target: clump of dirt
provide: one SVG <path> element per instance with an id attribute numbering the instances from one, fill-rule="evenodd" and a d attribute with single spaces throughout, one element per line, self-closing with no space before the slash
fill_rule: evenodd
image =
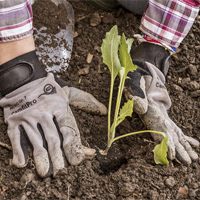
<path id="1" fill-rule="evenodd" d="M 35 2 L 32 7 L 33 13 L 33 26 L 38 30 L 43 27 L 45 27 L 48 29 L 44 32 L 55 34 L 59 32 L 61 28 L 62 29 L 65 29 L 67 24 L 68 24 L 67 15 L 67 10 L 63 3 L 57 5 L 51 1 L 35 1 Z"/>
<path id="2" fill-rule="evenodd" d="M 156 144 L 152 139 L 149 134 L 129 137 L 116 141 L 125 154 L 126 160 L 118 170 L 105 175 L 100 167 L 99 161 L 95 158 L 91 160 L 85 160 L 78 166 L 69 166 L 67 170 L 63 170 L 58 174 L 56 178 L 49 177 L 41 180 L 36 173 L 32 158 L 24 169 L 18 169 L 9 162 L 12 157 L 12 153 L 9 149 L 0 146 L 0 199 L 4 200 L 27 199 L 55 199 L 88 200 L 96 199 L 101 200 L 124 200 L 147 199 L 156 200 L 195 199 L 200 199 L 200 161 L 193 162 L 189 167 L 175 161 L 170 161 L 170 166 L 155 165 L 153 158 L 153 149 Z M 106 32 L 110 30 L 114 25 L 118 25 L 120 35 L 123 31 L 129 39 L 135 34 L 140 33 L 139 27 L 141 16 L 134 15 L 123 8 L 112 12 L 105 12 L 78 0 L 71 2 L 75 12 L 75 36 L 72 57 L 67 71 L 58 75 L 75 87 L 81 89 L 90 93 L 107 106 L 109 98 L 110 74 L 108 69 L 102 62 L 100 47 Z M 198 83 L 200 85 L 200 37 L 199 33 L 200 25 L 200 17 L 197 17 L 191 30 L 178 49 L 176 56 L 172 57 L 169 71 L 166 79 L 166 83 L 172 102 L 172 106 L 168 113 L 171 119 L 182 129 L 184 134 L 195 138 L 200 141 L 200 96 Z M 86 146 L 94 147 L 106 141 L 107 137 L 107 116 L 100 116 L 86 113 L 72 107 L 81 135 L 82 143 Z M 126 119 L 117 127 L 116 134 L 120 135 L 134 131 L 146 129 L 136 114 Z M 6 133 L 7 127 L 4 123 L 3 118 L 3 111 L 0 109 L 0 123 L 1 129 L 0 140 L 5 143 L 10 144 L 9 138 Z M 26 170 L 30 170 L 35 176 L 26 186 L 22 187 L 20 180 Z M 99 19 L 95 26 L 90 25 L 94 13 L 98 13 Z M 117 81 L 115 84 L 113 101 L 116 99 L 117 85 Z M 91 62 L 87 62 L 88 53 L 93 55 Z M 87 68 L 87 73 L 79 73 L 79 70 Z M 200 152 L 199 148 L 194 149 L 200 157 Z M 138 45 L 136 39 L 133 44 L 133 48 Z M 179 194 L 184 190 L 184 195 Z M 51 20 L 52 26 L 55 25 Z M 112 20 L 109 19 L 112 14 Z"/>

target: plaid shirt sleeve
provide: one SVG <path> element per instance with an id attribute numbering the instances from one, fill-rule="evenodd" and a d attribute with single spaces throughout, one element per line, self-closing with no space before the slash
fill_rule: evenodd
<path id="1" fill-rule="evenodd" d="M 172 47 L 178 47 L 187 34 L 191 28 L 195 19 L 198 14 L 199 10 L 200 0 L 149 0 L 145 11 L 142 17 L 140 26 L 140 30 L 153 39 L 161 43 L 166 44 Z"/>
<path id="2" fill-rule="evenodd" d="M 5 42 L 12 41 L 20 39 L 27 37 L 32 34 L 33 34 L 33 23 L 32 25 L 33 19 L 31 3 L 31 0 L 0 0 L 0 42 Z"/>

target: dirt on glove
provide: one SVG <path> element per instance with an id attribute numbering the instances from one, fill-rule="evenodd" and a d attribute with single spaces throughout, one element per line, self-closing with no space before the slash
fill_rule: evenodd
<path id="1" fill-rule="evenodd" d="M 58 174 L 56 178 L 49 177 L 43 180 L 38 177 L 35 170 L 33 161 L 30 159 L 28 166 L 22 169 L 18 169 L 10 164 L 10 159 L 12 159 L 12 152 L 6 148 L 0 146 L 0 199 L 4 200 L 25 199 L 59 199 L 82 200 L 90 200 L 94 199 L 103 200 L 129 200 L 140 199 L 165 200 L 182 199 L 180 192 L 180 188 L 184 188 L 184 198 L 189 199 L 200 199 L 200 164 L 199 160 L 187 167 L 175 161 L 171 162 L 169 166 L 155 165 L 153 158 L 153 148 L 156 145 L 149 134 L 133 136 L 122 139 L 117 142 L 125 154 L 127 161 L 117 170 L 106 175 L 99 169 L 99 163 L 95 157 L 93 160 L 86 160 L 78 166 L 69 166 L 67 170 L 63 170 Z M 119 33 L 124 32 L 127 38 L 133 37 L 133 34 L 140 33 L 139 26 L 141 17 L 133 14 L 124 9 L 120 9 L 109 13 L 95 8 L 77 0 L 71 2 L 74 9 L 76 19 L 74 44 L 71 62 L 66 72 L 59 74 L 62 78 L 68 81 L 74 86 L 90 93 L 107 106 L 108 105 L 110 78 L 110 74 L 107 68 L 102 62 L 100 47 L 106 32 L 110 30 L 113 25 L 117 24 L 119 28 Z M 200 17 L 197 18 L 191 30 L 178 49 L 178 53 L 172 57 L 166 85 L 170 94 L 172 105 L 169 114 L 173 121 L 182 129 L 185 134 L 200 140 L 200 94 L 199 90 L 200 64 Z M 107 137 L 107 116 L 101 116 L 89 114 L 76 109 L 72 108 L 81 133 L 82 141 L 85 146 L 93 147 L 98 144 L 106 141 Z M 135 113 L 133 116 L 126 119 L 117 129 L 117 135 L 145 129 L 142 123 Z M 0 124 L 1 128 L 0 141 L 10 145 L 9 139 L 6 133 L 7 128 L 3 120 L 3 113 L 1 109 L 0 116 Z M 28 168 L 35 175 L 34 178 L 27 182 L 26 186 L 20 182 L 20 179 Z M 94 13 L 98 13 L 100 22 L 95 26 L 91 26 L 90 22 L 93 17 Z M 116 99 L 117 85 L 119 85 L 116 80 L 113 99 Z M 87 63 L 87 57 L 89 53 L 93 55 L 91 62 Z M 84 74 L 78 71 L 85 68 L 90 69 Z M 139 43 L 135 40 L 133 44 L 133 48 Z M 195 150 L 200 157 L 200 149 L 195 149 Z M 49 24 L 55 25 L 50 19 Z M 111 15 L 114 20 L 109 20 Z M 47 16 L 44 20 L 48 20 Z"/>

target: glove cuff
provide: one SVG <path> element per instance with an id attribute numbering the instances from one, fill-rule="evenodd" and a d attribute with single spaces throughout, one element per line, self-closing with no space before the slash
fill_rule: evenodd
<path id="1" fill-rule="evenodd" d="M 47 73 L 43 67 L 41 65 L 36 55 L 35 51 L 31 51 L 31 52 L 24 54 L 13 59 L 1 65 L 0 66 L 0 91 L 1 95 L 5 96 L 7 94 L 24 85 L 37 79 L 45 77 Z"/>
<path id="2" fill-rule="evenodd" d="M 136 48 L 131 54 L 132 54 L 132 59 L 137 60 L 148 62 L 154 65 L 155 66 L 166 76 L 169 68 L 169 62 L 170 54 L 168 50 L 167 50 L 163 47 L 162 46 L 146 42 L 144 42 L 140 44 Z"/>

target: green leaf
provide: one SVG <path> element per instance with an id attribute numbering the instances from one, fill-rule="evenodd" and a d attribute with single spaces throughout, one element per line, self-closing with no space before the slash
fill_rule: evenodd
<path id="1" fill-rule="evenodd" d="M 168 140 L 165 135 L 166 134 L 162 133 L 163 137 L 163 139 L 161 143 L 155 146 L 153 151 L 154 153 L 154 160 L 156 164 L 170 165 L 169 164 L 169 163 L 167 159 L 167 153 L 168 149 L 167 144 Z"/>
<path id="2" fill-rule="evenodd" d="M 108 67 L 110 71 L 112 77 L 114 82 L 114 80 L 118 74 L 121 68 L 121 66 L 118 55 L 118 50 L 121 38 L 122 37 L 118 35 L 118 29 L 116 25 L 110 30 L 110 31 L 106 33 L 105 40 L 104 38 L 102 44 L 101 49 L 103 61 Z"/>
<path id="3" fill-rule="evenodd" d="M 124 104 L 124 105 L 120 110 L 119 115 L 117 119 L 117 125 L 115 126 L 118 126 L 125 118 L 129 116 L 131 117 L 133 112 L 133 100 L 129 100 L 129 101 Z"/>
<path id="4" fill-rule="evenodd" d="M 124 77 L 125 69 L 123 66 L 119 71 L 118 76 L 119 74 L 120 82 L 123 82 Z M 121 88 L 118 89 L 121 90 Z"/>
<path id="5" fill-rule="evenodd" d="M 130 53 L 131 47 L 134 40 L 133 38 L 128 38 L 126 41 L 128 48 L 128 53 Z"/>
<path id="6" fill-rule="evenodd" d="M 121 43 L 119 49 L 119 56 L 120 58 L 121 66 L 125 68 L 124 74 L 125 78 L 124 76 L 125 79 L 127 75 L 130 71 L 132 72 L 137 69 L 137 65 L 133 65 L 132 60 L 132 59 L 129 53 L 132 40 L 131 42 L 130 38 L 127 43 L 124 33 L 123 35 L 122 33 Z"/>

